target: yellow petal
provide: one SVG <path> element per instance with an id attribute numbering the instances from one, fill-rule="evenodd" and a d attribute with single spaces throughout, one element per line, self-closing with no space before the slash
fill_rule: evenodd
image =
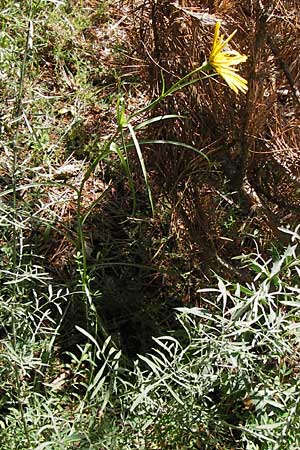
<path id="1" fill-rule="evenodd" d="M 218 65 L 221 65 L 225 67 L 230 67 L 234 65 L 237 65 L 241 63 L 246 61 L 247 58 L 244 57 L 244 55 L 229 56 L 224 53 L 220 53 L 222 54 L 219 54 L 215 57 L 213 62 L 211 65 L 214 67 Z"/>
<path id="2" fill-rule="evenodd" d="M 224 36 L 220 34 L 220 22 L 217 22 L 215 28 L 212 50 L 208 59 L 210 65 L 226 82 L 233 91 L 237 93 L 240 91 L 246 94 L 247 88 L 247 81 L 237 73 L 237 68 L 233 67 L 246 61 L 248 57 L 234 50 L 228 50 L 222 51 L 235 34 L 237 30 L 234 31 L 228 38 L 224 40 Z"/>
<path id="3" fill-rule="evenodd" d="M 210 57 L 211 58 L 212 58 L 218 53 L 223 50 L 236 33 L 237 31 L 236 29 L 224 42 L 224 35 L 219 36 L 221 23 L 217 22 L 215 26 L 214 38 L 213 42 L 212 51 Z"/>
<path id="4" fill-rule="evenodd" d="M 246 93 L 248 89 L 247 82 L 248 81 L 239 75 L 234 71 L 230 69 L 223 69 L 223 70 L 219 72 L 219 73 L 233 91 L 237 93 L 240 91 L 244 93 Z"/>

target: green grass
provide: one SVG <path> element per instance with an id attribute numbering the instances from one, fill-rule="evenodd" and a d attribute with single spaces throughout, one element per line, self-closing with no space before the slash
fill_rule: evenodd
<path id="1" fill-rule="evenodd" d="M 171 233 L 172 211 L 165 198 L 155 203 L 142 143 L 167 143 L 149 138 L 149 130 L 157 121 L 179 119 L 175 114 L 158 117 L 147 117 L 161 101 L 195 80 L 184 77 L 150 104 L 127 116 L 121 79 L 115 69 L 101 62 L 101 42 L 96 42 L 91 32 L 110 23 L 112 2 L 102 1 L 94 8 L 92 3 L 42 0 L 18 2 L 1 2 L 1 86 L 0 103 L 3 112 L 0 137 L 3 150 L 0 162 L 1 187 L 0 196 L 0 435 L 1 449 L 78 449 L 161 449 L 216 449 L 279 450 L 299 448 L 299 294 L 298 281 L 300 266 L 296 244 L 266 261 L 258 254 L 243 259 L 252 280 L 246 285 L 215 277 L 215 287 L 197 290 L 198 308 L 183 307 L 183 289 L 189 289 L 190 272 L 176 242 L 176 233 Z M 172 144 L 203 156 L 196 148 L 172 140 Z M 161 267 L 156 267 L 153 255 L 163 254 Z M 234 222 L 233 218 L 226 226 L 230 228 Z"/>
<path id="2" fill-rule="evenodd" d="M 230 448 L 234 444 L 236 449 L 274 449 L 295 448 L 299 447 L 299 379 L 297 372 L 299 353 L 299 304 L 292 281 L 298 278 L 299 264 L 294 247 L 287 250 L 283 256 L 274 263 L 266 263 L 259 256 L 246 262 L 257 274 L 252 285 L 243 286 L 218 279 L 217 288 L 201 289 L 203 308 L 179 308 L 179 325 L 175 334 L 156 338 L 151 352 L 137 357 L 134 369 L 128 370 L 120 352 L 108 338 L 102 346 L 83 329 L 77 328 L 88 340 L 63 368 L 50 358 L 54 354 L 55 323 L 51 321 L 52 306 L 67 301 L 68 293 L 47 292 L 48 303 L 43 305 L 36 301 L 34 308 L 31 301 L 14 310 L 15 332 L 18 339 L 15 346 L 5 338 L 1 369 L 2 388 L 6 394 L 6 412 L 2 420 L 5 430 L 3 434 L 9 448 L 72 448 L 72 442 L 82 448 L 149 448 L 201 448 L 205 449 Z M 11 367 L 16 369 L 16 378 L 11 378 Z"/>

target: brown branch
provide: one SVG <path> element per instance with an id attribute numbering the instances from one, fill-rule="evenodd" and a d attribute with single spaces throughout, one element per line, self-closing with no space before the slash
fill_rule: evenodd
<path id="1" fill-rule="evenodd" d="M 277 60 L 280 68 L 283 71 L 286 78 L 292 90 L 294 96 L 298 103 L 300 104 L 300 92 L 296 85 L 295 81 L 291 73 L 290 69 L 288 65 L 282 58 L 280 54 L 280 52 L 272 37 L 268 35 L 267 40 L 267 42 L 273 54 Z"/>
<path id="2" fill-rule="evenodd" d="M 242 185 L 242 190 L 244 197 L 248 200 L 251 205 L 251 209 L 256 211 L 260 215 L 270 228 L 281 243 L 281 244 L 285 246 L 289 244 L 290 240 L 290 236 L 283 232 L 279 230 L 282 225 L 278 218 L 268 207 L 258 194 L 257 192 L 250 183 L 247 178 L 245 178 Z"/>

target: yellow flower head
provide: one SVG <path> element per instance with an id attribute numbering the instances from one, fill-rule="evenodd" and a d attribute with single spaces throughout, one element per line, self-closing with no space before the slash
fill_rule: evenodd
<path id="1" fill-rule="evenodd" d="M 237 73 L 237 69 L 231 66 L 234 66 L 244 62 L 247 60 L 247 56 L 233 50 L 224 50 L 228 43 L 233 37 L 237 30 L 234 31 L 228 38 L 224 40 L 224 35 L 220 35 L 220 22 L 217 22 L 215 28 L 213 46 L 208 61 L 209 65 L 220 75 L 235 93 L 241 92 L 246 93 L 247 89 L 247 80 L 242 77 Z"/>

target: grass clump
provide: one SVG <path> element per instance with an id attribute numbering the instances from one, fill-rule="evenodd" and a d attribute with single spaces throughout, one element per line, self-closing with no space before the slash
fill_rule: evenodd
<path id="1" fill-rule="evenodd" d="M 1 310 L 5 336 L 2 340 L 1 388 L 2 392 L 2 434 L 3 448 L 71 448 L 76 445 L 80 448 L 143 448 L 147 449 L 196 448 L 206 449 L 225 448 L 248 449 L 279 449 L 296 448 L 300 445 L 298 437 L 299 419 L 299 307 L 297 282 L 299 270 L 297 245 L 292 245 L 276 260 L 264 261 L 260 254 L 244 260 L 253 272 L 253 282 L 243 285 L 218 278 L 217 287 L 199 290 L 202 307 L 178 307 L 178 323 L 175 332 L 154 339 L 152 351 L 137 356 L 132 367 L 109 337 L 101 346 L 96 338 L 83 328 L 76 327 L 87 342 L 78 347 L 76 354 L 69 353 L 69 361 L 62 367 L 55 344 L 63 305 L 69 301 L 69 293 L 53 287 L 44 288 L 44 295 L 39 299 L 35 291 L 40 280 L 39 296 L 48 278 L 36 269 L 27 274 L 28 288 L 19 290 L 16 303 L 12 296 L 1 299 Z M 26 300 L 20 305 L 20 295 Z M 34 306 L 30 294 L 35 298 Z"/>

